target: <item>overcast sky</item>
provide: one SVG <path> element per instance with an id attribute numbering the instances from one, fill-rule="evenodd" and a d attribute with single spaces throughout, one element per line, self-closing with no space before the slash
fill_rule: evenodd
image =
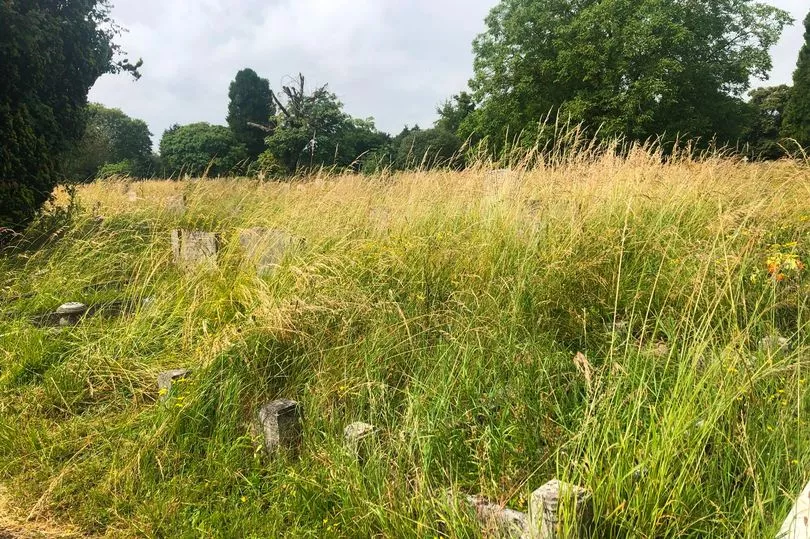
<path id="1" fill-rule="evenodd" d="M 90 92 L 90 100 L 123 110 L 126 114 L 146 121 L 157 140 L 168 126 L 203 121 L 225 124 L 228 85 L 240 68 L 250 67 L 269 80 L 274 91 L 300 71 L 307 77 L 308 87 L 328 83 L 354 117 L 374 117 L 378 128 L 396 135 L 405 124 L 429 127 L 436 118 L 435 107 L 453 94 L 465 88 L 472 73 L 472 39 L 484 29 L 483 19 L 498 0 L 117 0 L 112 17 L 129 31 L 118 39 L 130 56 L 143 58 L 142 78 L 135 83 L 128 75 L 104 75 Z M 803 36 L 802 21 L 808 8 L 806 0 L 767 0 L 773 4 L 791 12 L 797 23 L 787 30 L 773 52 L 774 68 L 769 84 L 790 83 Z"/>

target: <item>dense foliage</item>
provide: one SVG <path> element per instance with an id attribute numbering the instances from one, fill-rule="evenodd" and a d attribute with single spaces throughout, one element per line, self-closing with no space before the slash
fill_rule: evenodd
<path id="1" fill-rule="evenodd" d="M 209 176 L 225 175 L 237 172 L 237 167 L 245 163 L 247 159 L 247 151 L 244 145 L 237 142 L 232 131 L 225 127 L 201 122 L 182 126 L 174 125 L 165 131 L 160 143 L 160 153 L 166 176 L 172 177 L 183 175 L 199 176 L 205 174 Z"/>
<path id="2" fill-rule="evenodd" d="M 42 0 L 0 1 L 0 158 L 0 227 L 20 228 L 30 221 L 43 203 L 49 198 L 54 187 L 63 176 L 61 158 L 84 133 L 84 110 L 89 89 L 102 74 L 126 70 L 136 73 L 139 66 L 115 59 L 118 49 L 113 40 L 117 31 L 108 18 L 108 3 L 98 0 L 68 0 L 57 2 Z"/>
<path id="3" fill-rule="evenodd" d="M 805 42 L 800 52 L 796 70 L 794 74 L 794 83 L 791 98 L 786 108 L 785 114 L 783 134 L 795 140 L 804 147 L 810 146 L 810 12 L 804 21 L 805 31 Z"/>
<path id="4" fill-rule="evenodd" d="M 373 119 L 356 119 L 344 112 L 342 104 L 326 86 L 317 87 L 313 92 L 306 92 L 304 76 L 300 74 L 295 86 L 283 86 L 284 102 L 280 104 L 273 131 L 266 139 L 267 150 L 289 171 L 304 168 L 327 166 L 347 167 L 358 166 L 364 155 L 382 146 L 388 141 L 388 137 L 375 128 Z"/>
<path id="5" fill-rule="evenodd" d="M 792 88 L 786 84 L 772 87 L 758 88 L 750 92 L 750 112 L 752 116 L 750 130 L 747 136 L 747 141 L 749 145 L 748 152 L 754 159 L 776 159 L 784 155 L 784 148 L 781 133 L 785 109 L 792 93 Z"/>
<path id="6" fill-rule="evenodd" d="M 142 120 L 131 118 L 118 109 L 110 109 L 98 104 L 89 104 L 86 111 L 87 125 L 83 136 L 68 157 L 68 177 L 81 181 L 97 178 L 102 168 L 137 177 L 146 177 L 155 171 L 155 164 L 152 152 L 151 134 L 146 123 Z"/>
<path id="7" fill-rule="evenodd" d="M 646 0 L 502 0 L 486 18 L 487 30 L 474 41 L 475 76 L 471 84 L 480 107 L 474 114 L 474 130 L 496 142 L 523 133 L 533 142 L 538 122 L 552 110 L 610 136 L 620 135 L 640 140 L 666 133 L 734 141 L 744 130 L 741 94 L 748 89 L 751 76 L 765 76 L 772 65 L 768 51 L 790 19 L 785 11 L 750 0 L 699 0 L 688 2 Z"/>
<path id="8" fill-rule="evenodd" d="M 247 68 L 238 72 L 234 80 L 229 87 L 229 100 L 227 123 L 234 135 L 236 141 L 244 145 L 251 160 L 255 160 L 265 148 L 264 141 L 266 133 L 261 129 L 252 124 L 264 126 L 275 113 L 275 109 L 268 79 L 260 78 L 254 70 Z"/>

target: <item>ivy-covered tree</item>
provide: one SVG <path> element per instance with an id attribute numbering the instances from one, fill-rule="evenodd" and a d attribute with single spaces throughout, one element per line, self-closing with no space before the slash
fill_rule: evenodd
<path id="1" fill-rule="evenodd" d="M 551 112 L 601 130 L 605 136 L 624 135 L 637 140 L 665 133 L 735 140 L 745 128 L 739 111 L 746 107 L 741 97 L 749 87 L 751 76 L 765 76 L 771 67 L 770 49 L 791 17 L 784 11 L 754 0 L 691 0 L 685 3 L 666 0 L 504 0 L 494 7 L 486 19 L 487 31 L 474 40 L 475 76 L 471 84 L 476 102 L 482 104 L 474 114 L 474 128 L 495 143 L 523 132 L 532 137 L 538 129 L 537 123 Z"/>
<path id="2" fill-rule="evenodd" d="M 141 62 L 116 61 L 120 49 L 113 41 L 118 31 L 109 18 L 109 4 L 102 0 L 26 0 L 22 1 L 0 1 L 0 141 L 0 227 L 19 229 L 26 225 L 50 196 L 55 186 L 63 177 L 63 156 L 83 136 L 88 91 L 102 74 L 126 70 L 136 75 Z"/>
<path id="3" fill-rule="evenodd" d="M 238 142 L 228 127 L 201 122 L 182 126 L 174 125 L 164 132 L 159 146 L 161 159 L 167 175 L 172 176 L 183 174 L 198 176 L 205 174 L 209 176 L 221 176 L 235 173 L 247 158 L 247 151 L 243 144 Z"/>
<path id="4" fill-rule="evenodd" d="M 267 133 L 254 125 L 265 126 L 275 114 L 275 109 L 268 79 L 260 78 L 254 70 L 247 68 L 238 72 L 234 80 L 229 87 L 229 102 L 227 122 L 237 141 L 244 145 L 251 160 L 255 160 L 265 148 L 264 139 Z"/>
<path id="5" fill-rule="evenodd" d="M 796 69 L 794 73 L 793 90 L 785 111 L 785 116 L 783 124 L 783 136 L 795 140 L 804 147 L 810 147 L 810 12 L 804 20 L 805 31 L 804 38 L 805 42 L 800 52 Z"/>
<path id="6" fill-rule="evenodd" d="M 84 134 L 74 149 L 67 157 L 68 175 L 71 179 L 82 181 L 94 179 L 105 165 L 117 165 L 106 169 L 121 171 L 136 177 L 145 177 L 154 172 L 151 134 L 146 123 L 141 120 L 131 118 L 118 109 L 111 109 L 98 104 L 89 104 L 86 110 L 87 124 Z"/>

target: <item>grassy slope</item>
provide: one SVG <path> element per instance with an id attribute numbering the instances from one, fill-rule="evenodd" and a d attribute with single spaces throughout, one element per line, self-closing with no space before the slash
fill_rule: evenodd
<path id="1" fill-rule="evenodd" d="M 382 181 L 351 177 L 292 184 L 263 184 L 246 181 L 148 182 L 132 185 L 140 200 L 129 202 L 124 184 L 100 183 L 79 189 L 77 213 L 62 227 L 57 217 L 39 227 L 57 234 L 0 260 L 2 295 L 37 294 L 4 304 L 0 327 L 0 481 L 24 515 L 57 518 L 88 533 L 114 535 L 259 537 L 474 536 L 478 529 L 462 508 L 448 501 L 447 491 L 481 494 L 522 510 L 530 492 L 555 476 L 593 489 L 600 537 L 758 537 L 773 535 L 808 476 L 808 280 L 791 261 L 809 259 L 810 173 L 794 164 L 749 165 L 716 159 L 664 165 L 641 151 L 625 160 L 609 158 L 537 170 L 493 188 L 483 172 L 406 174 Z M 301 458 L 264 459 L 250 428 L 251 413 L 263 400 L 292 397 L 306 406 L 305 439 Z M 273 276 L 260 280 L 242 263 L 234 244 L 237 229 L 250 226 L 281 227 L 308 240 Z M 68 300 L 91 302 L 122 298 L 155 298 L 128 318 L 94 319 L 68 330 L 34 328 L 27 320 Z M 226 245 L 218 270 L 181 273 L 171 262 L 169 230 L 179 225 L 221 231 Z M 342 428 L 357 419 L 380 426 L 379 443 L 362 465 L 341 448 Z M 189 366 L 196 372 L 167 405 L 156 404 L 158 371 Z M 784 356 L 756 350 L 760 338 L 777 333 L 789 337 L 794 349 Z M 188 208 L 182 215 L 165 210 L 166 197 L 183 191 Z M 128 283 L 92 289 L 85 286 L 119 279 Z M 581 350 L 589 362 L 577 368 L 572 357 Z M 785 277 L 778 282 L 767 273 L 771 265 Z"/>

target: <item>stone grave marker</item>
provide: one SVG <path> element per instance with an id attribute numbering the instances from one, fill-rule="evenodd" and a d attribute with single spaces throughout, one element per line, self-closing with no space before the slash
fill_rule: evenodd
<path id="1" fill-rule="evenodd" d="M 220 246 L 219 236 L 214 233 L 194 230 L 174 229 L 171 234 L 172 250 L 175 263 L 184 266 L 215 265 Z"/>
<path id="2" fill-rule="evenodd" d="M 88 307 L 84 304 L 76 302 L 70 302 L 64 304 L 57 308 L 56 313 L 59 317 L 58 322 L 60 326 L 69 326 L 77 324 L 88 311 Z"/>
<path id="3" fill-rule="evenodd" d="M 258 422 L 264 438 L 265 449 L 270 456 L 282 449 L 295 450 L 300 446 L 303 435 L 302 425 L 303 409 L 301 405 L 295 401 L 286 399 L 279 399 L 263 405 L 258 412 Z"/>
<path id="4" fill-rule="evenodd" d="M 362 422 L 355 422 L 348 425 L 344 428 L 344 443 L 346 448 L 359 459 L 364 459 L 368 450 L 368 444 L 374 437 L 377 431 L 373 425 Z"/>
<path id="5" fill-rule="evenodd" d="M 466 501 L 475 511 L 476 517 L 482 529 L 482 536 L 501 539 L 528 539 L 529 519 L 525 513 L 501 507 L 500 505 L 492 503 L 480 496 L 466 496 Z"/>
<path id="6" fill-rule="evenodd" d="M 278 266 L 286 255 L 303 245 L 303 239 L 290 234 L 282 230 L 262 228 L 252 228 L 241 231 L 239 235 L 239 242 L 245 257 L 255 265 L 259 276 L 270 274 Z"/>
<path id="7" fill-rule="evenodd" d="M 172 369 L 174 370 L 165 371 L 158 374 L 157 381 L 160 401 L 164 401 L 168 399 L 174 382 L 178 380 L 184 379 L 189 375 L 191 371 L 187 369 Z"/>
<path id="8" fill-rule="evenodd" d="M 166 202 L 166 208 L 169 212 L 174 213 L 184 213 L 186 206 L 186 198 L 184 194 L 175 195 L 167 197 Z"/>
<path id="9" fill-rule="evenodd" d="M 530 501 L 530 539 L 561 539 L 580 536 L 576 531 L 568 530 L 562 530 L 560 516 L 561 510 L 569 514 L 573 511 L 576 516 L 576 524 L 579 529 L 586 527 L 592 519 L 592 512 L 591 495 L 587 490 L 580 487 L 561 482 L 555 479 L 547 483 L 532 493 Z"/>

